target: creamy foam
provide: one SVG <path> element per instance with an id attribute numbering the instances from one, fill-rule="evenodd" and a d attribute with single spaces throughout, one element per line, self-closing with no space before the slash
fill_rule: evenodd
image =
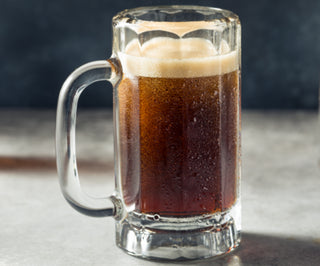
<path id="1" fill-rule="evenodd" d="M 168 77 L 172 78 L 187 77 L 199 77 L 217 75 L 228 73 L 238 69 L 238 56 L 236 51 L 231 51 L 226 41 L 222 41 L 219 49 L 219 53 L 210 41 L 204 39 L 198 38 L 176 39 L 164 37 L 158 37 L 146 42 L 142 46 L 136 39 L 130 42 L 127 46 L 125 52 L 119 52 L 119 56 L 123 67 L 123 72 L 128 75 L 151 77 Z"/>

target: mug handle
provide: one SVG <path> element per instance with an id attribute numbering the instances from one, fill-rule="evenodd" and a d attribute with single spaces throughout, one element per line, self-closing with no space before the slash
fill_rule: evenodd
<path id="1" fill-rule="evenodd" d="M 84 65 L 75 70 L 66 80 L 63 85 L 60 92 L 58 101 L 56 121 L 56 151 L 57 169 L 60 181 L 60 187 L 65 198 L 73 208 L 82 213 L 87 215 L 96 217 L 111 216 L 115 217 L 116 219 L 120 217 L 122 213 L 122 202 L 114 196 L 103 198 L 95 198 L 91 197 L 82 191 L 79 180 L 76 158 L 75 132 L 77 107 L 79 96 L 86 87 L 95 82 L 105 80 L 109 81 L 115 87 L 121 79 L 122 74 L 117 60 L 112 58 L 108 60 L 91 62 Z"/>

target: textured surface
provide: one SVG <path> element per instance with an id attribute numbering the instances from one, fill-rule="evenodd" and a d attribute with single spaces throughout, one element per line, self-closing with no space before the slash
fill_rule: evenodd
<path id="1" fill-rule="evenodd" d="M 50 111 L 40 113 L 33 111 L 0 111 L 0 252 L 0 265 L 163 265 L 134 258 L 122 252 L 114 245 L 114 220 L 105 218 L 92 218 L 81 215 L 68 206 L 61 194 L 54 165 L 54 113 Z M 320 182 L 317 163 L 319 156 L 319 141 L 315 141 L 317 130 L 317 117 L 315 113 L 288 112 L 284 113 L 243 113 L 243 167 L 242 190 L 243 216 L 243 238 L 240 248 L 230 255 L 215 260 L 216 265 L 320 265 L 320 215 L 319 211 L 320 203 L 319 194 Z M 85 113 L 80 110 L 78 126 L 78 151 L 82 184 L 88 193 L 99 196 L 112 192 L 113 186 L 112 159 L 112 133 L 111 114 L 99 111 Z M 213 265 L 213 260 L 182 263 L 189 265 Z"/>
<path id="2" fill-rule="evenodd" d="M 69 73 L 84 63 L 109 57 L 111 53 L 111 19 L 118 12 L 126 8 L 149 5 L 182 4 L 214 5 L 218 7 L 232 10 L 239 15 L 242 25 L 242 61 L 243 101 L 244 107 L 255 108 L 316 108 L 318 103 L 317 94 L 319 86 L 320 36 L 320 1 L 286 0 L 272 2 L 265 0 L 247 0 L 243 1 L 231 0 L 218 0 L 214 1 L 202 0 L 130 0 L 124 1 L 102 0 L 68 0 L 45 1 L 35 0 L 1 0 L 0 5 L 0 106 L 48 107 L 55 108 L 59 89 Z M 112 106 L 111 85 L 95 84 L 83 101 L 85 106 Z"/>

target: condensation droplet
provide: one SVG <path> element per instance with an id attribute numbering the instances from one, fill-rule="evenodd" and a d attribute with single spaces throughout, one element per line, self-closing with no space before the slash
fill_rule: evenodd
<path id="1" fill-rule="evenodd" d="M 160 215 L 159 214 L 155 214 L 154 213 L 153 218 L 155 221 L 159 221 L 160 219 Z"/>

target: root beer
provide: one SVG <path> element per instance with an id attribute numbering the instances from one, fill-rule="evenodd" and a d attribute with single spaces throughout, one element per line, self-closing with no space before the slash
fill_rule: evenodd
<path id="1" fill-rule="evenodd" d="M 222 43 L 218 51 L 209 41 L 198 38 L 183 39 L 155 38 L 141 45 L 136 40 L 129 43 L 125 52 L 119 54 L 125 76 L 118 88 L 119 125 L 121 189 L 127 206 L 143 213 L 177 217 L 207 214 L 224 211 L 232 207 L 237 199 L 237 189 L 239 150 L 240 102 L 238 58 L 236 51 L 231 51 L 226 43 Z"/>

